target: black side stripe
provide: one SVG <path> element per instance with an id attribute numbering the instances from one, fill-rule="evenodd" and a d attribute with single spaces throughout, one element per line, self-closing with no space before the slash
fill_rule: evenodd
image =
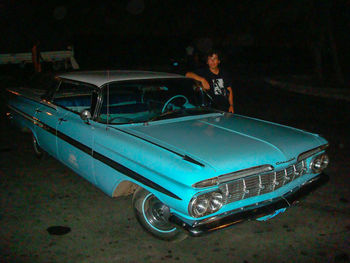
<path id="1" fill-rule="evenodd" d="M 191 162 L 202 167 L 205 167 L 205 165 L 201 163 L 187 155 L 182 154 L 168 148 L 154 142 L 146 139 L 137 135 L 134 134 L 121 129 L 114 127 L 110 127 L 119 131 L 127 134 L 140 139 L 149 143 L 153 145 L 155 145 L 170 152 L 174 153 L 174 154 L 179 156 L 183 158 L 183 160 L 185 160 L 189 162 Z"/>
<path id="2" fill-rule="evenodd" d="M 109 166 L 115 170 L 135 180 L 156 190 L 179 200 L 183 200 L 181 198 L 159 185 L 148 179 L 144 177 L 136 172 L 109 158 L 93 150 L 89 147 L 58 131 L 57 132 L 57 136 L 61 139 L 72 145 L 82 151 L 90 155 L 95 159 L 100 161 Z"/>
<path id="3" fill-rule="evenodd" d="M 42 128 L 63 140 L 96 159 L 102 162 L 117 171 L 147 186 L 167 195 L 179 200 L 183 200 L 173 193 L 159 185 L 146 178 L 134 171 L 126 167 L 99 153 L 94 151 L 89 147 L 83 144 L 61 132 L 57 131 L 53 128 L 45 124 L 39 120 L 12 106 L 8 106 L 13 110 L 22 115 L 27 119 L 32 121 L 36 125 Z"/>
<path id="4" fill-rule="evenodd" d="M 92 148 L 89 147 L 84 144 L 81 143 L 68 136 L 61 132 L 57 131 L 57 137 L 65 141 L 75 147 L 87 154 L 92 156 L 93 158 L 93 152 Z"/>
<path id="5" fill-rule="evenodd" d="M 181 198 L 166 189 L 150 180 L 133 171 L 126 167 L 114 161 L 107 157 L 96 152 L 94 152 L 93 155 L 94 158 L 102 162 L 116 170 L 123 174 L 124 174 L 134 179 L 139 182 L 152 188 L 167 195 L 179 200 L 183 200 Z"/>

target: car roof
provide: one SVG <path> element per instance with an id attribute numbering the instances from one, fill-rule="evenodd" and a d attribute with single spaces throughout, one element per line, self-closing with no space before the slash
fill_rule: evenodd
<path id="1" fill-rule="evenodd" d="M 141 79 L 147 79 L 170 78 L 184 78 L 184 76 L 178 74 L 158 72 L 144 71 L 137 71 L 115 70 L 105 70 L 103 71 L 78 71 L 60 74 L 58 77 L 61 78 L 92 84 L 99 87 L 103 86 L 104 84 L 116 81 L 134 80 Z"/>

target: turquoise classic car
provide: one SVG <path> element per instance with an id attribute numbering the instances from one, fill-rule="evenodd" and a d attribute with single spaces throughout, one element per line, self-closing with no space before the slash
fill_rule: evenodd
<path id="1" fill-rule="evenodd" d="M 303 194 L 317 186 L 326 176 L 322 172 L 330 162 L 325 151 L 328 146 L 327 141 L 318 135 L 301 130 L 241 115 L 226 113 L 210 108 L 210 98 L 190 79 L 174 74 L 138 71 L 88 71 L 61 74 L 44 84 L 45 91 L 25 88 L 9 89 L 12 97 L 9 101 L 9 116 L 19 127 L 32 133 L 33 152 L 40 158 L 50 154 L 111 197 L 133 194 L 132 202 L 136 217 L 143 228 L 155 237 L 165 240 L 180 240 L 189 235 L 198 236 L 231 226 L 239 222 L 252 219 L 266 220 L 283 211 L 294 203 Z"/>

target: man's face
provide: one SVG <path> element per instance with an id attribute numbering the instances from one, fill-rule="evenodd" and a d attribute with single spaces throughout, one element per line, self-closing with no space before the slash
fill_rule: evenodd
<path id="1" fill-rule="evenodd" d="M 208 56 L 207 61 L 207 63 L 210 69 L 214 69 L 218 68 L 218 66 L 220 63 L 220 61 L 217 54 L 213 54 L 212 56 Z"/>

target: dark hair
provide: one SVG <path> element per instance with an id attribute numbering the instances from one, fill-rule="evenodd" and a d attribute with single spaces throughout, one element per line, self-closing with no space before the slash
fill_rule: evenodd
<path id="1" fill-rule="evenodd" d="M 205 61 L 209 60 L 208 59 L 208 57 L 210 57 L 214 55 L 215 54 L 217 55 L 219 60 L 223 59 L 222 58 L 221 53 L 219 50 L 215 49 L 212 49 L 208 50 L 205 54 Z"/>

